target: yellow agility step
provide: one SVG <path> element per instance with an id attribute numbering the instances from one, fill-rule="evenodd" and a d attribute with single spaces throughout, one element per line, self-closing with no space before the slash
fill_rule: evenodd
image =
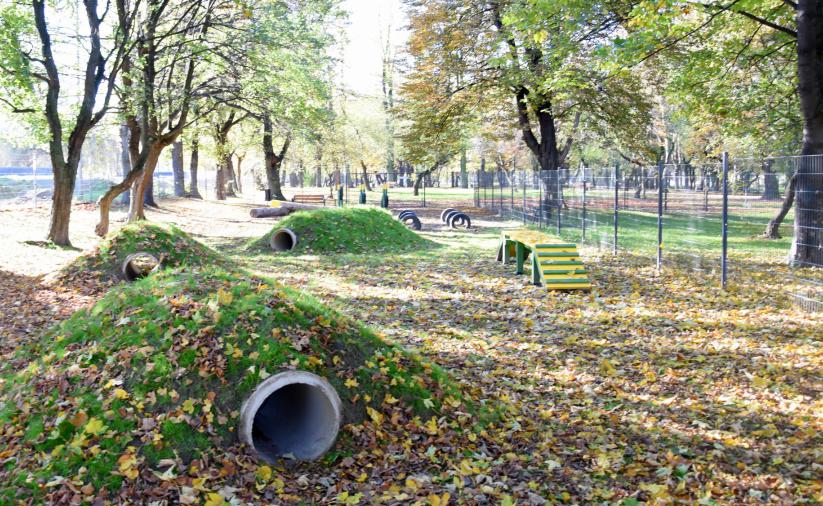
<path id="1" fill-rule="evenodd" d="M 542 285 L 549 289 L 568 290 L 591 289 L 591 285 L 586 268 L 581 259 L 575 243 L 565 243 L 554 237 L 541 232 L 523 229 L 518 230 L 502 232 L 498 253 L 498 260 L 506 264 L 512 257 L 517 261 L 517 274 L 522 274 L 525 261 L 531 255 L 530 261 L 533 281 L 535 285 Z"/>

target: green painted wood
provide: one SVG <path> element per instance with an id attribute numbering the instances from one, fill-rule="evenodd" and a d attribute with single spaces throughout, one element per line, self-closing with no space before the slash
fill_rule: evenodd
<path id="1" fill-rule="evenodd" d="M 587 278 L 559 278 L 555 279 L 551 279 L 547 280 L 547 284 L 553 284 L 551 285 L 560 284 L 589 284 L 590 280 Z"/>
<path id="2" fill-rule="evenodd" d="M 575 252 L 538 252 L 537 255 L 541 257 L 579 257 L 579 253 Z"/>
<path id="3" fill-rule="evenodd" d="M 551 270 L 543 270 L 544 275 L 545 274 L 576 274 L 580 275 L 587 274 L 587 270 L 576 270 L 572 271 L 568 269 L 561 269 L 553 270 L 555 269 Z"/>
<path id="4" fill-rule="evenodd" d="M 577 248 L 576 244 L 535 244 L 534 247 L 537 248 L 558 248 L 569 249 L 573 248 L 575 249 Z"/>
<path id="5" fill-rule="evenodd" d="M 561 266 L 561 265 L 578 266 L 582 266 L 584 265 L 582 261 L 569 260 L 565 261 L 553 260 L 545 260 L 540 262 L 540 265 Z"/>

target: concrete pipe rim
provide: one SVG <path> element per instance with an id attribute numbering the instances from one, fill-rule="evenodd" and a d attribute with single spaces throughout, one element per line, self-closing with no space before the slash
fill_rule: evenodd
<path id="1" fill-rule="evenodd" d="M 291 251 L 296 248 L 298 241 L 298 236 L 294 231 L 289 228 L 284 227 L 276 230 L 272 235 L 270 241 L 271 249 L 277 252 Z"/>
<path id="2" fill-rule="evenodd" d="M 258 458 L 269 463 L 274 463 L 279 459 L 290 459 L 304 461 L 316 460 L 328 452 L 335 443 L 342 421 L 342 403 L 334 387 L 324 378 L 307 371 L 289 370 L 270 376 L 257 385 L 241 406 L 238 434 L 241 441 L 251 448 Z M 308 414 L 306 402 L 314 404 Z"/>
<path id="3" fill-rule="evenodd" d="M 133 282 L 139 279 L 146 277 L 157 270 L 161 264 L 161 260 L 153 254 L 146 252 L 137 252 L 127 256 L 124 260 L 121 266 L 121 273 L 124 279 L 128 282 Z M 139 272 L 133 265 L 135 261 L 142 258 L 146 259 L 153 264 L 153 267 L 147 271 L 143 270 Z"/>
<path id="4" fill-rule="evenodd" d="M 453 211 L 457 211 L 456 210 L 455 208 L 445 208 L 441 213 L 440 217 L 442 222 L 446 223 L 446 218 L 447 214 Z"/>

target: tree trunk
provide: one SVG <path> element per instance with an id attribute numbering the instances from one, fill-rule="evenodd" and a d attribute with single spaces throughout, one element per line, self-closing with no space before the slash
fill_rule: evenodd
<path id="1" fill-rule="evenodd" d="M 777 200 L 780 198 L 779 193 L 779 188 L 777 174 L 771 169 L 771 160 L 767 160 L 764 164 L 763 168 L 764 186 L 764 191 L 761 197 L 764 200 Z"/>
<path id="2" fill-rule="evenodd" d="M 362 170 L 363 183 L 365 187 L 366 191 L 372 191 L 372 188 L 369 180 L 367 167 L 363 160 L 361 158 L 360 162 Z"/>
<path id="3" fill-rule="evenodd" d="M 263 142 L 264 160 L 268 186 L 271 192 L 271 199 L 285 201 L 286 199 L 282 192 L 279 170 L 290 144 L 290 137 L 287 137 L 279 154 L 275 153 L 273 147 L 273 129 L 271 120 L 267 115 L 263 120 Z"/>
<path id="4" fill-rule="evenodd" d="M 58 245 L 70 246 L 69 231 L 70 215 L 75 183 L 75 178 L 67 167 L 62 170 L 53 170 L 54 186 L 48 239 Z"/>
<path id="5" fill-rule="evenodd" d="M 109 227 L 109 220 L 111 204 L 116 197 L 122 193 L 127 191 L 131 188 L 135 193 L 132 198 L 130 208 L 129 221 L 133 221 L 145 218 L 138 218 L 132 219 L 132 215 L 137 216 L 137 211 L 142 212 L 142 206 L 135 205 L 142 202 L 142 198 L 137 194 L 137 189 L 141 184 L 145 170 L 148 168 L 149 164 L 156 165 L 156 164 L 163 147 L 150 147 L 147 152 L 144 152 L 142 158 L 139 156 L 134 159 L 133 167 L 120 183 L 113 186 L 102 196 L 98 202 L 100 216 L 100 220 L 95 228 L 95 233 L 101 237 L 108 233 Z"/>
<path id="6" fill-rule="evenodd" d="M 183 147 L 182 141 L 178 140 L 172 144 L 172 165 L 174 184 L 174 197 L 185 197 L 184 174 Z"/>
<path id="7" fill-rule="evenodd" d="M 796 175 L 792 175 L 789 181 L 784 201 L 778 213 L 768 224 L 764 233 L 764 236 L 771 239 L 778 239 L 782 237 L 779 233 L 779 228 L 792 206 L 795 198 L 796 181 L 797 181 Z"/>
<path id="8" fill-rule="evenodd" d="M 823 0 L 798 0 L 797 5 L 797 40 L 798 90 L 804 122 L 803 148 L 797 175 L 795 223 L 795 233 L 790 257 L 793 264 L 804 266 L 823 266 L 823 169 L 821 157 L 811 155 L 823 155 Z"/>
<path id="9" fill-rule="evenodd" d="M 460 188 L 467 189 L 469 181 L 468 181 L 467 158 L 466 148 L 464 146 L 461 150 L 460 167 Z"/>
<path id="10" fill-rule="evenodd" d="M 125 123 L 120 126 L 120 133 L 121 149 L 120 160 L 122 175 L 125 178 L 129 173 L 131 169 L 131 162 L 129 145 L 130 127 Z M 129 206 L 130 200 L 130 191 L 127 189 L 122 192 L 122 196 L 121 203 L 126 206 Z"/>
<path id="11" fill-rule="evenodd" d="M 145 198 L 145 192 L 151 188 L 151 183 L 152 177 L 161 153 L 165 146 L 159 145 L 153 143 L 148 149 L 148 155 L 141 176 L 136 179 L 134 184 L 131 204 L 129 212 L 129 222 L 133 222 L 146 219 L 144 210 Z"/>
<path id="12" fill-rule="evenodd" d="M 198 174 L 199 152 L 199 141 L 196 137 L 192 142 L 191 149 L 189 169 L 190 175 L 190 187 L 189 198 L 203 199 L 198 188 Z"/>
<path id="13" fill-rule="evenodd" d="M 243 156 L 237 155 L 237 161 L 235 173 L 235 184 L 237 192 L 242 194 L 243 190 L 242 189 L 242 174 L 241 169 L 242 163 L 245 157 Z"/>
<path id="14" fill-rule="evenodd" d="M 143 195 L 143 201 L 144 205 L 150 207 L 157 208 L 159 207 L 156 201 L 154 196 L 153 175 L 153 168 L 152 170 L 152 174 L 147 178 Z"/>

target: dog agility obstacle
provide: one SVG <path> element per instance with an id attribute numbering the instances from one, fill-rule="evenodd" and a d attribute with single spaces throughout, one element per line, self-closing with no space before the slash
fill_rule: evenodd
<path id="1" fill-rule="evenodd" d="M 528 230 L 502 231 L 498 251 L 497 260 L 506 264 L 510 259 L 515 258 L 517 269 L 517 274 L 523 274 L 525 261 L 531 256 L 530 260 L 533 284 L 555 290 L 591 290 L 591 285 L 586 268 L 580 258 L 576 244 L 570 243 L 564 243 L 553 237 L 543 233 Z"/>

